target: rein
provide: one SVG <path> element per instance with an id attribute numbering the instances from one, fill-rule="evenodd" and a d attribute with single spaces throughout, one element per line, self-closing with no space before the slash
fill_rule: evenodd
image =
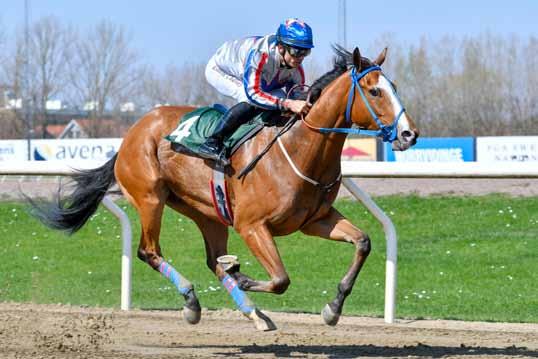
<path id="1" fill-rule="evenodd" d="M 357 89 L 362 99 L 370 114 L 379 127 L 379 130 L 370 130 L 358 128 L 331 128 L 317 127 L 312 125 L 307 122 L 304 116 L 302 116 L 302 122 L 309 128 L 324 134 L 328 133 L 351 134 L 357 134 L 378 137 L 382 138 L 383 142 L 387 142 L 392 143 L 397 137 L 397 125 L 400 118 L 405 111 L 405 109 L 402 104 L 393 87 L 391 86 L 396 98 L 400 103 L 402 110 L 397 114 L 396 114 L 392 124 L 388 125 L 383 124 L 377 115 L 373 110 L 359 82 L 365 75 L 373 71 L 382 71 L 380 66 L 373 66 L 366 69 L 359 73 L 358 74 L 355 65 L 350 73 L 352 84 L 348 96 L 345 118 L 346 118 L 346 124 L 352 126 L 352 109 L 355 97 L 356 88 Z"/>
<path id="2" fill-rule="evenodd" d="M 272 146 L 277 140 L 281 136 L 288 131 L 289 131 L 297 119 L 297 115 L 293 115 L 286 123 L 283 127 L 265 148 L 262 152 L 257 155 L 249 164 L 242 169 L 237 178 L 240 179 L 253 169 L 257 163 L 269 150 Z"/>

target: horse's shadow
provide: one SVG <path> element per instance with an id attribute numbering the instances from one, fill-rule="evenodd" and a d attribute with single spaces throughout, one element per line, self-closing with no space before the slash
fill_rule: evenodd
<path id="1" fill-rule="evenodd" d="M 398 347 L 370 345 L 293 345 L 281 344 L 259 345 L 254 344 L 250 345 L 176 345 L 167 348 L 198 349 L 215 349 L 214 355 L 221 356 L 236 356 L 260 354 L 272 354 L 279 358 L 297 358 L 324 355 L 328 358 L 383 357 L 418 357 L 439 358 L 447 356 L 479 356 L 494 357 L 498 356 L 503 357 L 531 357 L 538 358 L 538 351 L 530 350 L 525 347 L 520 347 L 512 346 L 504 348 L 475 347 L 467 346 L 454 347 L 446 346 L 431 346 L 418 343 L 417 345 Z"/>

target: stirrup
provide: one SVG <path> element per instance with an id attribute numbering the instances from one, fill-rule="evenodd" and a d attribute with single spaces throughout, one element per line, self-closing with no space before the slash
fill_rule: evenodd
<path id="1" fill-rule="evenodd" d="M 225 150 L 223 150 L 218 156 L 217 160 L 216 158 L 215 160 L 218 166 L 221 166 L 223 169 L 231 164 L 229 159 L 225 157 Z"/>
<path id="2" fill-rule="evenodd" d="M 205 158 L 210 159 L 216 160 L 219 158 L 220 154 L 222 151 L 222 146 L 220 145 L 216 142 L 211 140 L 212 139 L 207 139 L 198 149 L 198 151 L 199 155 Z"/>
<path id="3" fill-rule="evenodd" d="M 224 168 L 225 167 L 230 165 L 230 163 L 229 159 L 227 159 L 225 154 L 225 150 L 224 149 L 217 153 L 210 151 L 204 152 L 200 151 L 199 150 L 197 154 L 202 158 L 215 161 L 218 165 Z"/>

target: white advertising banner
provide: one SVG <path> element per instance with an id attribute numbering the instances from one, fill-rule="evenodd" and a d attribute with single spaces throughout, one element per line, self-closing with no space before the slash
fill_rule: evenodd
<path id="1" fill-rule="evenodd" d="M 31 148 L 32 156 L 32 160 L 37 161 L 62 161 L 71 163 L 75 163 L 86 160 L 93 161 L 105 161 L 111 158 L 118 151 L 122 141 L 122 138 L 109 138 L 105 139 L 72 139 L 50 140 L 33 140 Z"/>
<path id="2" fill-rule="evenodd" d="M 538 162 L 538 136 L 508 136 L 504 137 L 476 137 L 476 158 L 477 162 Z"/>
<path id="3" fill-rule="evenodd" d="M 27 160 L 27 140 L 0 140 L 0 162 L 7 161 L 22 161 Z"/>

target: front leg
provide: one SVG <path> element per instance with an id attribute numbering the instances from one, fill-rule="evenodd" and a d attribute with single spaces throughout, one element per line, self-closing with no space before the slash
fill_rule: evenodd
<path id="1" fill-rule="evenodd" d="M 302 230 L 303 233 L 337 241 L 344 241 L 355 245 L 355 254 L 353 260 L 349 269 L 338 285 L 336 298 L 331 302 L 326 305 L 322 313 L 324 321 L 329 325 L 336 325 L 340 317 L 345 299 L 351 292 L 356 279 L 364 263 L 370 252 L 371 246 L 369 237 L 355 226 L 335 209 L 332 206 L 328 213 L 323 217 L 313 222 L 308 223 Z"/>
<path id="2" fill-rule="evenodd" d="M 237 306 L 245 316 L 254 321 L 256 328 L 259 330 L 267 331 L 276 329 L 275 325 L 269 317 L 256 308 L 254 304 L 243 290 L 238 282 L 236 278 L 243 276 L 249 280 L 252 280 L 238 272 L 239 266 L 237 261 L 237 265 L 228 266 L 224 263 L 219 262 L 216 266 L 216 272 L 217 276 L 231 296 Z M 234 261 L 236 262 L 237 257 L 224 255 L 218 259 L 221 260 L 225 257 L 235 257 Z"/>
<path id="3" fill-rule="evenodd" d="M 248 291 L 253 287 L 258 287 L 263 283 L 268 283 L 266 282 L 257 281 L 244 274 L 239 271 L 234 271 L 229 274 L 238 282 L 239 287 L 243 290 Z"/>
<path id="4" fill-rule="evenodd" d="M 288 287 L 290 283 L 289 277 L 285 270 L 284 266 L 272 235 L 264 224 L 263 225 L 252 226 L 240 231 L 245 242 L 253 254 L 269 275 L 271 279 L 270 281 L 260 281 L 252 279 L 245 275 L 239 272 L 234 274 L 235 278 L 240 284 L 242 289 L 257 292 L 265 292 L 279 294 L 284 293 Z"/>

